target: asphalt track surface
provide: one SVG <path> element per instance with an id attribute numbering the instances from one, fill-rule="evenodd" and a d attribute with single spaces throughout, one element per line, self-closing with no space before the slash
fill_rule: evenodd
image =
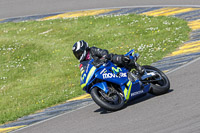
<path id="1" fill-rule="evenodd" d="M 178 5 L 183 6 L 191 5 L 195 6 L 200 5 L 200 0 L 0 0 L 0 19 L 15 17 L 24 16 L 36 15 L 40 15 L 52 13 L 62 12 L 80 10 L 90 9 L 99 8 L 105 8 L 118 7 L 139 6 L 160 5 Z"/>
<path id="2" fill-rule="evenodd" d="M 155 97 L 151 95 L 148 95 L 135 101 L 131 103 L 123 109 L 119 111 L 115 112 L 107 112 L 101 109 L 95 104 L 86 107 L 69 113 L 64 114 L 50 120 L 44 122 L 38 123 L 18 131 L 16 132 L 23 133 L 40 133 L 38 132 L 47 133 L 101 133 L 120 133 L 124 132 L 129 133 L 194 133 L 200 133 L 200 127 L 200 89 L 199 74 L 200 58 L 199 58 L 167 74 L 171 82 L 171 91 L 164 95 Z"/>
<path id="3" fill-rule="evenodd" d="M 194 132 L 196 133 L 200 132 L 200 85 L 200 76 L 199 74 L 200 58 L 199 58 L 178 69 L 167 74 L 171 82 L 171 91 L 164 95 L 156 97 L 148 95 L 131 103 L 122 110 L 115 112 L 107 112 L 99 108 L 96 104 L 92 104 L 86 107 L 70 112 L 61 115 L 51 119 L 25 127 L 16 131 L 20 133 L 40 133 L 38 132 L 47 133 L 85 133 L 99 133 L 110 132 L 120 133 L 122 132 L 139 133 L 190 133 Z M 198 0 L 159 0 L 135 0 L 131 1 L 127 0 L 111 0 L 107 1 L 103 0 L 100 1 L 96 0 L 89 0 L 85 1 L 77 0 L 69 1 L 71 0 L 62 1 L 64 0 L 40 0 L 40 2 L 31 0 L 0 0 L 0 18 L 4 18 L 22 16 L 27 16 L 31 15 L 52 13 L 66 11 L 70 11 L 86 9 L 113 7 L 136 6 L 159 5 L 191 5 L 196 6 L 200 5 L 200 1 Z"/>

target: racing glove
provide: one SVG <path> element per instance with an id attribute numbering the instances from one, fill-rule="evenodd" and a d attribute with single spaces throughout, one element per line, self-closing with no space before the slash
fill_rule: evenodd
<path id="1" fill-rule="evenodd" d="M 129 56 L 123 56 L 122 61 L 127 64 L 130 63 L 131 59 L 130 60 Z"/>

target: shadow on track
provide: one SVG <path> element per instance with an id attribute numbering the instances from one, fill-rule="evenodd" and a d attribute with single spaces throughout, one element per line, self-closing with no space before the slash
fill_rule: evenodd
<path id="1" fill-rule="evenodd" d="M 119 111 L 124 109 L 128 107 L 129 106 L 133 105 L 138 104 L 141 102 L 148 100 L 155 97 L 158 97 L 149 93 L 146 94 L 141 96 L 132 101 L 131 101 L 126 104 L 125 105 L 122 109 L 118 110 Z M 98 112 L 101 114 L 107 114 L 115 112 L 118 112 L 116 111 L 108 111 L 102 108 L 100 108 L 94 111 L 95 113 Z M 171 88 L 168 92 L 168 93 L 162 95 L 166 95 L 172 92 L 174 90 L 172 89 Z M 160 96 L 162 96 L 161 94 Z"/>

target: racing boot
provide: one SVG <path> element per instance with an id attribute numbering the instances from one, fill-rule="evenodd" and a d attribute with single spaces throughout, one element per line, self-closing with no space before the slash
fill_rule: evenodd
<path id="1" fill-rule="evenodd" d="M 138 71 L 139 75 L 139 76 L 143 76 L 145 72 L 145 69 L 137 63 L 135 61 L 135 69 Z"/>

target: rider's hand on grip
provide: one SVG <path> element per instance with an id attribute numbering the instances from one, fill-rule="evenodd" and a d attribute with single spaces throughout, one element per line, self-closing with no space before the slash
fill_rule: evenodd
<path id="1" fill-rule="evenodd" d="M 129 63 L 131 59 L 130 60 L 129 56 L 123 56 L 122 60 L 123 60 L 124 63 Z"/>

